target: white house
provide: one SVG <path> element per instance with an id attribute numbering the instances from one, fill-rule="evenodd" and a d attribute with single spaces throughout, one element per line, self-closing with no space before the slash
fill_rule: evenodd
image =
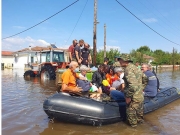
<path id="1" fill-rule="evenodd" d="M 145 54 L 143 54 L 143 58 L 146 59 L 146 60 L 149 65 L 153 60 L 154 62 L 154 58 Z"/>
<path id="2" fill-rule="evenodd" d="M 13 52 L 9 51 L 2 51 L 1 54 L 2 52 L 1 61 L 1 68 L 12 68 L 13 67 L 13 63 L 14 59 Z"/>
<path id="3" fill-rule="evenodd" d="M 19 68 L 23 69 L 25 68 L 29 68 L 29 65 L 34 64 L 39 64 L 43 62 L 49 61 L 50 63 L 50 59 L 52 59 L 50 55 L 51 54 L 47 54 L 47 51 L 53 50 L 53 51 L 57 50 L 58 52 L 60 51 L 65 52 L 63 51 L 67 51 L 67 49 L 53 48 L 51 47 L 53 46 L 43 47 L 35 46 L 37 47 L 32 47 L 31 49 L 31 47 L 20 50 L 16 52 L 14 52 L 14 57 L 13 68 Z M 65 56 L 61 58 L 64 58 L 66 62 L 68 58 L 69 60 L 69 55 L 67 53 L 68 52 L 64 53 L 61 54 Z M 55 57 L 54 55 L 56 54 L 53 54 L 53 57 Z"/>

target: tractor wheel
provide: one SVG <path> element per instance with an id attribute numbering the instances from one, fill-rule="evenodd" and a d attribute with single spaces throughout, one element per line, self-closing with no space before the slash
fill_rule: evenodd
<path id="1" fill-rule="evenodd" d="M 50 65 L 45 65 L 47 66 L 43 66 L 41 69 L 41 71 L 40 75 L 41 79 L 46 80 L 55 80 L 56 78 L 56 76 L 54 68 Z"/>
<path id="2" fill-rule="evenodd" d="M 27 70 L 26 72 L 25 70 L 24 77 L 35 77 L 35 75 L 33 71 L 31 70 Z"/>

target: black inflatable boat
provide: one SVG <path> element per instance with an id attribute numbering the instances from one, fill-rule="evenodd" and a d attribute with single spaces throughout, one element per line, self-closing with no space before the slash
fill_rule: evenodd
<path id="1" fill-rule="evenodd" d="M 117 103 L 116 102 L 106 101 L 97 101 L 93 99 L 87 98 L 88 97 L 73 96 L 69 94 L 60 92 L 51 96 L 47 99 L 44 101 L 43 108 L 45 112 L 49 117 L 51 119 L 55 119 L 66 122 L 76 123 L 80 124 L 97 125 L 102 125 L 114 123 L 118 122 L 122 119 L 120 119 L 119 107 Z M 156 97 L 152 98 L 148 97 L 145 97 L 144 104 L 144 112 L 145 114 L 155 110 L 175 100 L 180 98 L 180 92 L 174 87 L 169 87 L 167 88 L 161 89 L 158 93 Z"/>

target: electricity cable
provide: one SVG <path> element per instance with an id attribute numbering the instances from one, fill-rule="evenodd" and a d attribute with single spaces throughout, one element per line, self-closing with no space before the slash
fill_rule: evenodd
<path id="1" fill-rule="evenodd" d="M 40 22 L 34 25 L 27 29 L 13 35 L 3 38 L 2 39 L 2 40 L 5 39 L 18 35 L 33 28 L 46 21 L 58 14 L 71 6 L 75 4 L 75 3 L 79 1 L 80 0 L 76 0 L 76 1 L 64 8 L 51 16 Z"/>
<path id="2" fill-rule="evenodd" d="M 176 31 L 180 32 L 180 29 L 176 26 L 173 24 L 172 23 L 169 19 L 168 19 L 159 11 L 158 10 L 158 9 L 153 6 L 151 2 L 148 2 L 148 4 L 152 6 L 159 14 L 163 17 L 170 23 L 172 24 L 170 25 L 174 27 L 174 30 L 178 30 Z M 171 2 L 173 2 L 172 0 Z M 147 2 L 147 1 L 146 0 L 146 2 Z"/>
<path id="3" fill-rule="evenodd" d="M 163 24 L 167 23 L 165 24 L 170 28 L 170 27 L 174 30 L 177 30 L 179 32 L 178 30 L 171 26 L 174 26 L 172 24 L 170 25 L 166 22 L 169 20 L 166 18 L 159 12 L 159 14 L 165 18 L 167 20 L 165 21 L 164 21 L 160 18 L 153 12 L 152 12 L 153 11 L 149 8 L 143 3 L 139 0 L 140 3 L 144 6 L 151 12 L 163 22 L 165 23 Z M 165 29 L 169 31 L 167 28 L 162 25 L 159 24 L 160 26 L 165 28 Z M 175 34 L 176 33 L 172 33 L 176 36 L 177 36 L 177 33 Z M 158 12 L 158 11 L 157 10 L 157 12 Z M 170 32 L 171 32 L 171 31 L 170 30 Z"/>
<path id="4" fill-rule="evenodd" d="M 68 39 L 65 44 L 66 45 L 71 37 L 80 19 L 83 13 L 86 6 L 88 2 L 88 0 L 87 0 L 80 15 L 71 33 Z"/>
<path id="5" fill-rule="evenodd" d="M 153 29 L 145 23 L 134 14 L 123 5 L 117 0 L 116 1 L 118 4 L 119 2 L 119 6 L 120 5 L 132 15 L 146 26 L 154 32 L 163 38 L 167 40 L 172 43 L 180 46 L 180 44 L 174 42 L 165 37 Z"/>

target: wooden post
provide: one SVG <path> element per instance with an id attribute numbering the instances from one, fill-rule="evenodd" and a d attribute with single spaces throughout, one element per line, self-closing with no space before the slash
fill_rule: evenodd
<path id="1" fill-rule="evenodd" d="M 96 43 L 96 29 L 97 25 L 96 27 L 97 23 L 97 0 L 94 0 L 94 22 L 93 35 L 93 65 L 96 66 L 96 56 L 97 52 Z"/>
<path id="2" fill-rule="evenodd" d="M 174 46 L 173 49 L 172 60 L 173 64 L 172 62 L 173 66 L 173 71 L 174 69 Z"/>
<path id="3" fill-rule="evenodd" d="M 104 59 L 106 56 L 106 24 L 104 24 Z"/>

